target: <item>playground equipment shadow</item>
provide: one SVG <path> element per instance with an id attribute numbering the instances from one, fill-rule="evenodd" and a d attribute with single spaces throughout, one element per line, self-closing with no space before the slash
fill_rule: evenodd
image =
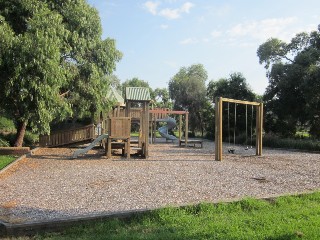
<path id="1" fill-rule="evenodd" d="M 41 148 L 34 155 L 18 162 L 13 169 L 8 168 L 5 172 L 0 175 L 0 189 L 4 194 L 0 194 L 0 221 L 7 225 L 25 227 L 31 224 L 43 224 L 47 225 L 51 222 L 64 224 L 77 220 L 92 219 L 118 215 L 123 216 L 136 212 L 168 206 L 178 206 L 202 202 L 214 202 L 238 200 L 244 197 L 267 197 L 311 191 L 320 189 L 320 154 L 305 153 L 265 149 L 262 156 L 249 155 L 247 151 L 240 152 L 243 146 L 239 146 L 239 150 L 234 154 L 225 154 L 223 162 L 214 161 L 214 142 L 205 140 L 203 148 L 195 148 L 177 147 L 175 143 L 164 143 L 150 145 L 150 158 L 142 159 L 132 156 L 131 160 L 118 156 L 107 159 L 101 149 L 90 150 L 89 154 L 74 160 L 69 159 L 75 149 L 65 148 Z M 227 153 L 227 147 L 223 152 Z"/>

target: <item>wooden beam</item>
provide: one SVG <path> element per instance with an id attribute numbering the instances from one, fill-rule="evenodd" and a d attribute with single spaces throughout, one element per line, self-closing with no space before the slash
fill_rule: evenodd
<path id="1" fill-rule="evenodd" d="M 159 109 L 161 110 L 153 109 L 148 111 L 151 113 L 156 113 L 161 114 L 159 113 L 166 114 L 177 114 L 182 115 L 188 113 L 187 111 L 175 111 L 167 110 Z"/>
<path id="2" fill-rule="evenodd" d="M 248 105 L 260 106 L 260 103 L 256 102 L 246 101 L 239 100 L 227 98 L 221 98 L 221 101 L 229 102 L 234 103 L 236 103 Z"/>

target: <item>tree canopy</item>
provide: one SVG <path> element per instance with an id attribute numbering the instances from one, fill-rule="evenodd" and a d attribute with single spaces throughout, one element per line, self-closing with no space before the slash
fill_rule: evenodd
<path id="1" fill-rule="evenodd" d="M 67 116 L 82 115 L 95 111 L 103 107 L 105 91 L 108 87 L 108 83 L 103 76 L 110 75 L 115 68 L 115 63 L 121 59 L 121 53 L 116 49 L 114 40 L 110 39 L 101 40 L 102 32 L 98 12 L 83 0 L 48 0 L 44 1 L 34 0 L 0 0 L 0 97 L 3 109 L 16 121 L 18 131 L 16 145 L 21 146 L 25 129 L 27 125 L 39 133 L 49 133 L 51 121 L 56 118 L 66 118 Z"/>
<path id="2" fill-rule="evenodd" d="M 195 64 L 188 67 L 182 67 L 177 74 L 176 73 L 169 82 L 169 90 L 170 96 L 173 101 L 175 109 L 179 109 L 188 110 L 190 113 L 190 128 L 193 132 L 197 129 L 204 131 L 204 127 L 203 118 L 200 113 L 200 110 L 205 106 L 206 100 L 206 81 L 208 77 L 207 72 L 202 64 Z"/>
<path id="3" fill-rule="evenodd" d="M 267 71 L 267 75 L 269 79 L 269 84 L 264 95 L 264 99 L 266 106 L 266 122 L 265 126 L 267 131 L 271 131 L 279 133 L 285 136 L 291 136 L 295 134 L 299 126 L 305 129 L 309 129 L 311 134 L 320 138 L 320 67 L 319 63 L 320 55 L 320 25 L 317 30 L 310 33 L 299 33 L 287 43 L 277 39 L 271 39 L 262 44 L 257 50 L 257 54 L 261 64 L 264 64 Z"/>
<path id="4" fill-rule="evenodd" d="M 217 97 L 222 97 L 236 99 L 251 101 L 255 100 L 255 95 L 249 86 L 244 76 L 240 73 L 232 73 L 229 78 L 224 78 L 220 79 L 217 81 L 210 81 L 207 88 L 207 95 L 214 104 L 216 96 Z"/>
<path id="5" fill-rule="evenodd" d="M 230 74 L 229 78 L 223 78 L 216 81 L 210 81 L 207 88 L 207 93 L 208 97 L 213 104 L 216 97 L 220 97 L 236 99 L 250 101 L 256 101 L 256 97 L 247 82 L 245 77 L 239 72 Z M 248 135 L 248 132 L 245 132 L 249 125 L 248 118 L 253 119 L 252 111 L 250 107 L 248 108 L 244 105 L 238 105 L 235 117 L 235 104 L 229 104 L 223 106 L 223 122 L 228 124 L 223 124 L 223 132 L 226 132 L 225 137 L 230 137 L 230 130 L 234 131 L 235 120 L 237 124 L 236 129 L 237 135 L 243 134 Z M 208 131 L 215 131 L 210 127 Z"/>

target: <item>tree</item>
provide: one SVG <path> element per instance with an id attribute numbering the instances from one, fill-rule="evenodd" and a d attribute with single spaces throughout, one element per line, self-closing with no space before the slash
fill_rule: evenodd
<path id="1" fill-rule="evenodd" d="M 208 85 L 207 90 L 207 95 L 211 102 L 211 103 L 215 103 L 215 98 L 220 97 L 243 100 L 246 101 L 255 101 L 256 97 L 247 82 L 245 77 L 240 73 L 232 73 L 229 78 L 223 78 L 216 81 L 211 80 Z M 236 132 L 239 134 L 245 133 L 248 124 L 247 119 L 253 117 L 251 113 L 251 107 L 247 108 L 243 105 L 239 105 L 236 110 L 237 114 L 236 119 L 237 126 L 236 127 Z M 231 130 L 233 133 L 235 114 L 235 104 L 229 104 L 229 111 L 226 105 L 223 106 L 223 122 L 225 123 L 223 126 L 223 132 L 227 133 Z M 215 129 L 210 128 L 209 132 Z M 229 122 L 231 126 L 227 126 Z M 224 135 L 227 136 L 228 134 Z"/>
<path id="2" fill-rule="evenodd" d="M 117 91 L 121 91 L 121 82 L 119 78 L 115 75 L 107 75 L 105 76 L 107 80 L 110 84 L 110 86 L 117 90 Z"/>
<path id="3" fill-rule="evenodd" d="M 102 76 L 111 74 L 115 67 L 115 63 L 121 59 L 121 53 L 115 49 L 115 41 L 111 39 L 101 40 L 101 30 L 100 21 L 97 11 L 91 7 L 83 0 L 72 1 L 58 0 L 41 1 L 37 0 L 0 0 L 0 90 L 0 99 L 4 109 L 14 119 L 17 126 L 17 136 L 15 146 L 21 146 L 27 125 L 39 133 L 48 133 L 50 129 L 50 122 L 57 117 L 61 119 L 77 114 L 82 115 L 86 112 L 93 112 L 104 105 L 103 97 L 105 89 L 109 86 Z"/>
<path id="4" fill-rule="evenodd" d="M 160 108 L 167 108 L 172 109 L 172 103 L 169 96 L 169 92 L 167 88 L 156 88 L 154 91 L 154 98 L 153 103 L 154 101 L 154 106 Z"/>
<path id="5" fill-rule="evenodd" d="M 244 76 L 240 73 L 232 73 L 229 78 L 225 79 L 225 78 L 220 79 L 217 81 L 210 81 L 207 88 L 207 95 L 214 104 L 216 96 L 217 97 L 222 97 L 243 100 L 252 101 L 255 99 L 255 95 L 248 84 Z"/>
<path id="6" fill-rule="evenodd" d="M 269 84 L 264 95 L 264 99 L 266 106 L 266 122 L 265 127 L 267 131 L 277 132 L 284 136 L 293 136 L 296 132 L 298 127 L 303 127 L 306 129 L 310 129 L 310 133 L 316 137 L 320 137 L 320 122 L 319 118 L 320 114 L 320 94 L 318 90 L 320 86 L 320 67 L 319 63 L 320 53 L 320 25 L 317 30 L 310 33 L 298 33 L 289 44 L 277 39 L 270 39 L 258 47 L 257 54 L 259 58 L 260 64 L 264 64 L 267 71 L 267 75 L 269 79 Z"/>
<path id="7" fill-rule="evenodd" d="M 206 101 L 206 81 L 208 77 L 207 72 L 202 64 L 195 64 L 188 67 L 182 67 L 179 71 L 169 82 L 169 88 L 170 98 L 173 100 L 175 109 L 181 109 L 186 110 L 190 112 L 190 129 L 194 134 L 196 130 L 200 130 L 203 136 L 204 130 L 204 119 L 200 113 L 205 105 Z"/>

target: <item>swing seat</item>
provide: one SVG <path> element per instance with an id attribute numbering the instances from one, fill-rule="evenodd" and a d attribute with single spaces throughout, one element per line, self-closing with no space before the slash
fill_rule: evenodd
<path id="1" fill-rule="evenodd" d="M 234 154 L 235 153 L 235 149 L 228 149 L 228 153 L 230 153 Z"/>

